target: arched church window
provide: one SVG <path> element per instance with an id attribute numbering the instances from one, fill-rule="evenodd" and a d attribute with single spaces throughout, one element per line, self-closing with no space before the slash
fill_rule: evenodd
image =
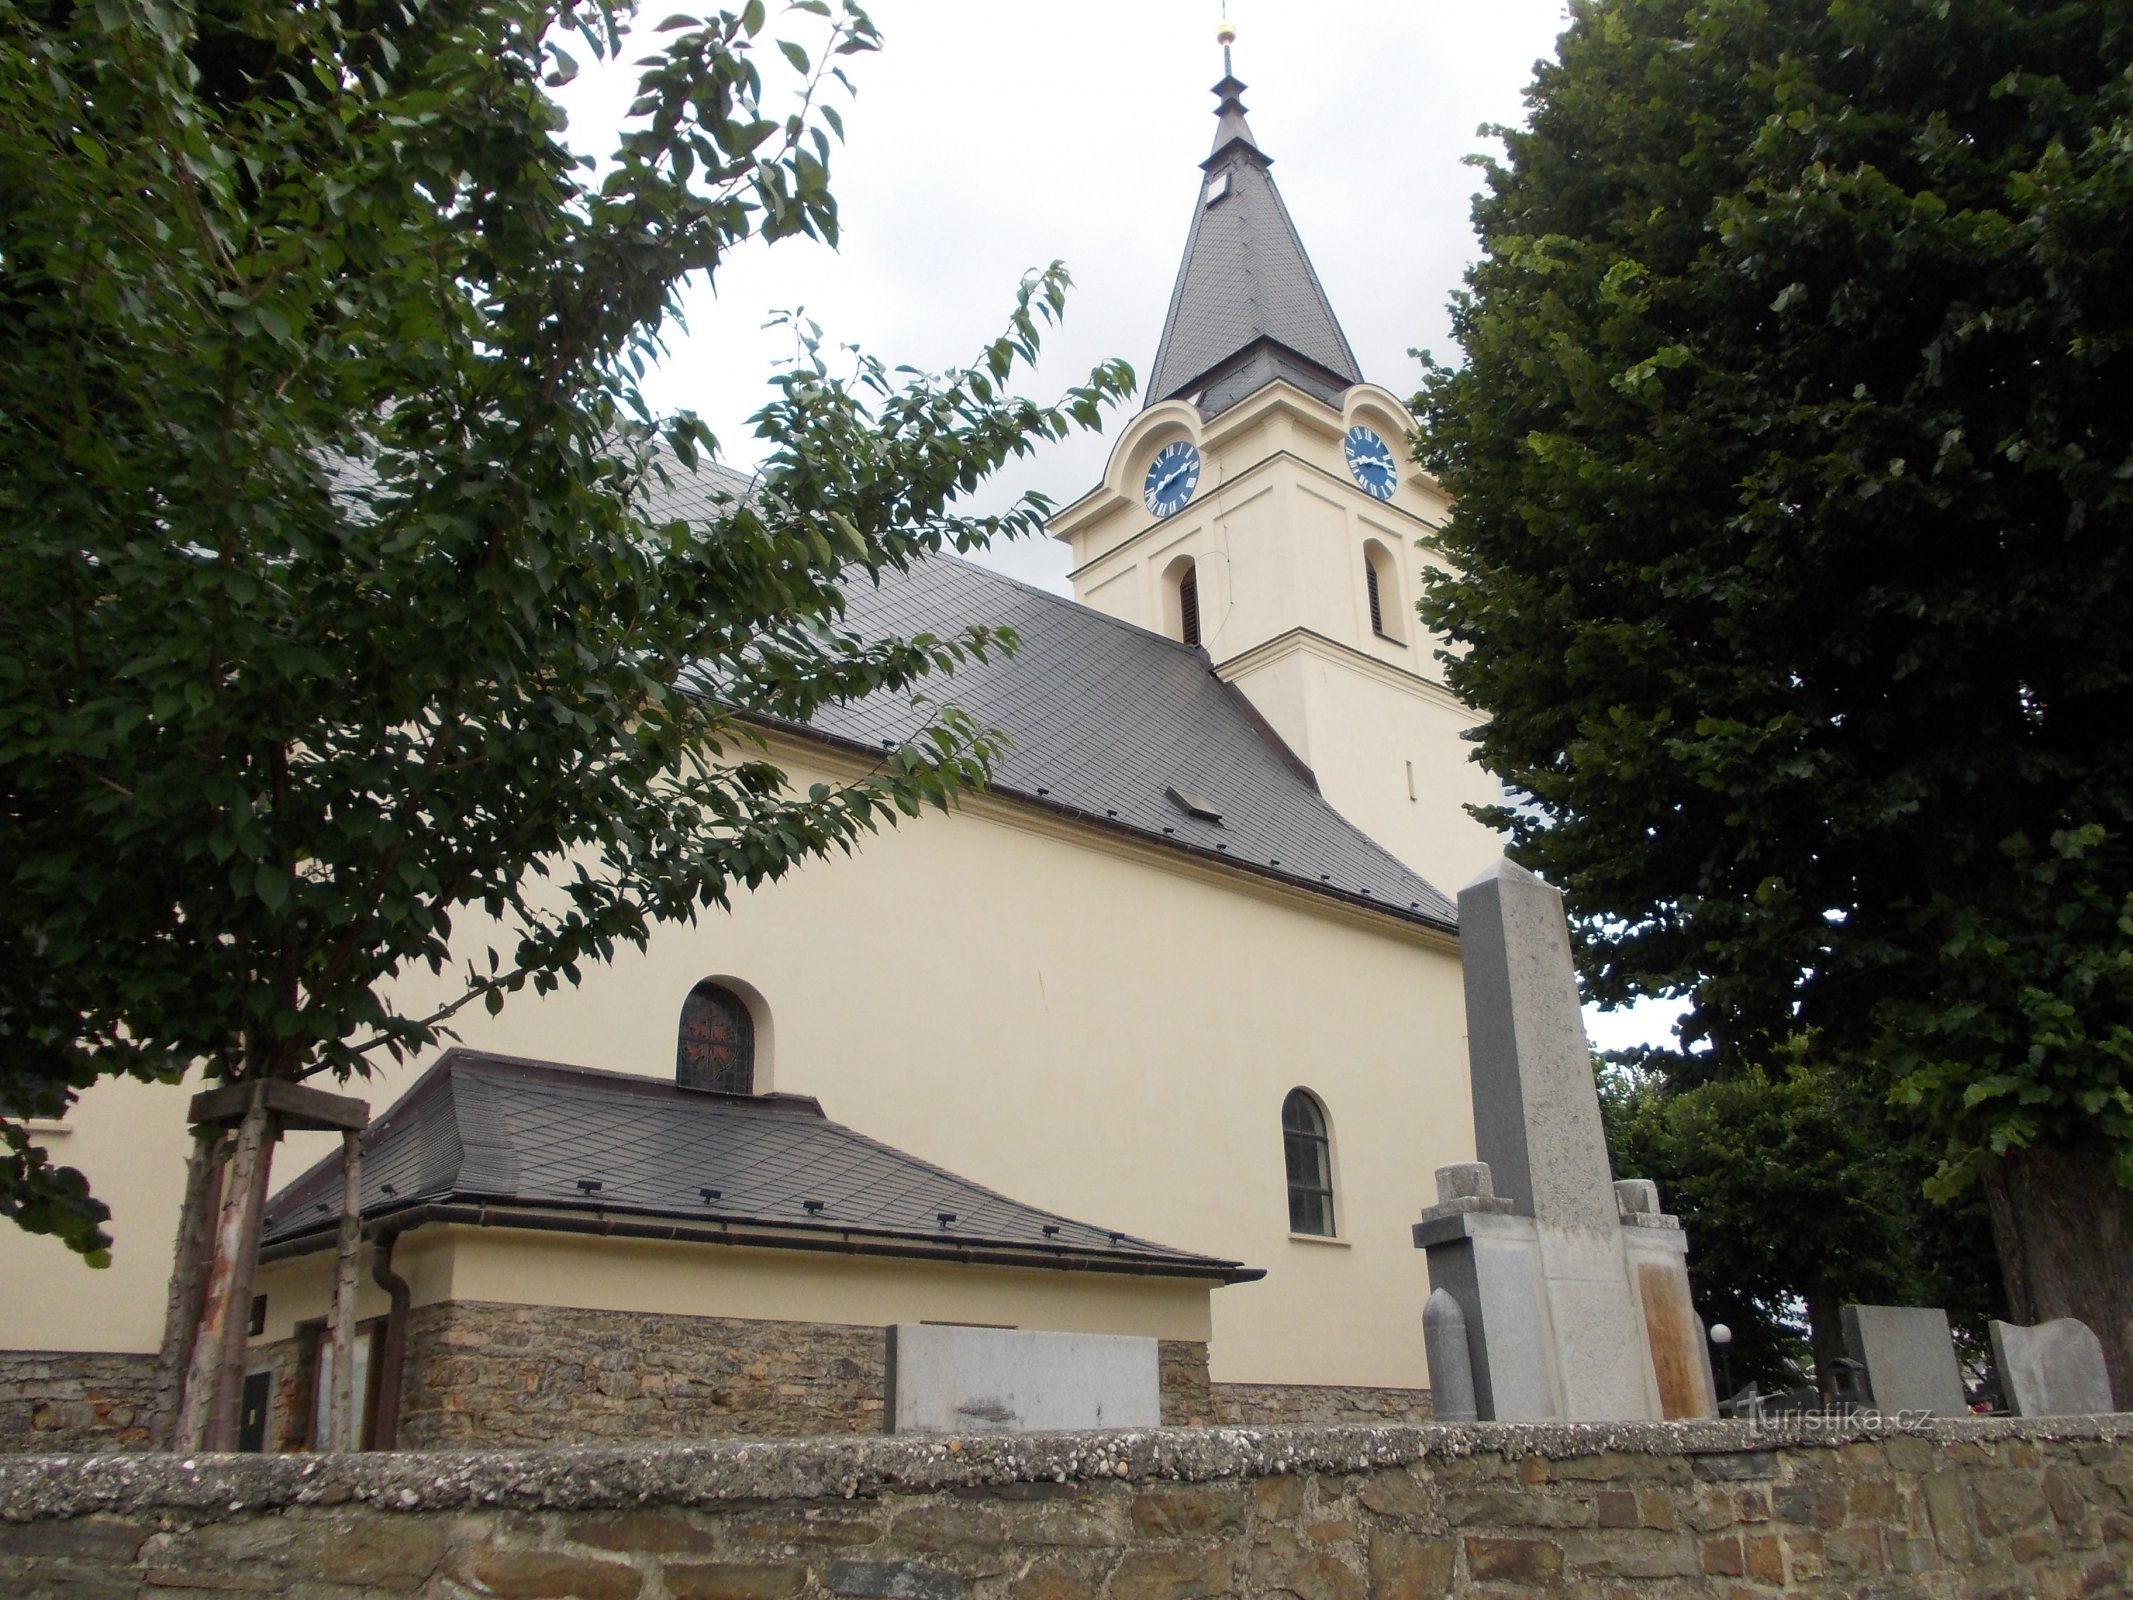
<path id="1" fill-rule="evenodd" d="M 753 1017 L 746 1003 L 733 990 L 707 980 L 693 988 L 682 1009 L 677 1052 L 676 1080 L 682 1087 L 736 1094 L 749 1094 L 754 1091 L 755 1033 Z"/>
<path id="2" fill-rule="evenodd" d="M 1196 564 L 1192 558 L 1181 556 L 1172 562 L 1165 572 L 1166 606 L 1174 634 L 1189 646 L 1198 646 L 1201 642 L 1200 614 Z"/>
<path id="3" fill-rule="evenodd" d="M 1397 577 L 1390 553 L 1375 540 L 1366 543 L 1364 551 L 1365 579 L 1370 623 L 1373 634 L 1396 643 L 1403 642 L 1399 627 L 1400 607 Z"/>
<path id="4" fill-rule="evenodd" d="M 1290 1226 L 1292 1233 L 1332 1237 L 1335 1231 L 1329 1128 L 1323 1107 L 1311 1093 L 1300 1088 L 1291 1091 L 1283 1103 L 1282 1114 Z"/>

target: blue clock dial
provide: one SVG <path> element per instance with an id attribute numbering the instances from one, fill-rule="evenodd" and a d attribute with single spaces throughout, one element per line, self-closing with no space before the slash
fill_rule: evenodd
<path id="1" fill-rule="evenodd" d="M 1144 502 L 1151 513 L 1158 517 L 1168 517 L 1186 505 L 1196 491 L 1200 473 L 1200 457 L 1196 446 L 1188 440 L 1178 439 L 1163 447 L 1151 462 L 1144 480 Z"/>
<path id="2" fill-rule="evenodd" d="M 1398 472 L 1390 449 L 1382 438 L 1370 428 L 1358 424 L 1347 431 L 1344 448 L 1346 460 L 1352 475 L 1360 486 L 1380 500 L 1390 499 L 1398 483 Z"/>

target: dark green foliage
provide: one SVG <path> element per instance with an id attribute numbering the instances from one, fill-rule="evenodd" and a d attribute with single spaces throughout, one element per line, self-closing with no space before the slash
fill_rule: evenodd
<path id="1" fill-rule="evenodd" d="M 1916 1128 L 1890 1113 L 1863 1076 L 1812 1063 L 1791 1049 L 1774 1071 L 1756 1067 L 1722 1080 L 1675 1088 L 1663 1076 L 1608 1069 L 1600 1077 L 1603 1115 L 1616 1171 L 1656 1180 L 1668 1210 L 1681 1217 L 1692 1246 L 1691 1275 L 1699 1315 L 1732 1328 L 1731 1380 L 1781 1389 L 1801 1382 L 1813 1362 L 1808 1335 L 1825 1359 L 1838 1353 L 1837 1306 L 1842 1302 L 1942 1305 L 1975 1345 L 1982 1345 L 1985 1319 L 2001 1310 L 1989 1225 L 1975 1190 L 1953 1207 L 1931 1206 L 1920 1193 L 1935 1156 Z"/>
<path id="2" fill-rule="evenodd" d="M 433 1043 L 447 1015 L 395 1010 L 391 974 L 466 958 L 451 934 L 462 907 L 498 917 L 513 936 L 465 971 L 461 1002 L 556 986 L 622 947 L 984 776 L 987 738 L 952 712 L 858 783 L 792 794 L 729 707 L 799 718 L 827 698 L 906 688 L 999 636 L 863 642 L 838 631 L 842 584 L 934 550 L 1037 527 L 1042 501 L 974 519 L 949 504 L 1005 458 L 1095 418 L 1132 380 L 1112 365 L 1053 407 L 1013 398 L 1005 383 L 1062 303 L 1062 271 L 1026 283 L 1010 331 L 967 371 L 908 381 L 867 360 L 833 374 L 807 328 L 759 423 L 772 452 L 759 496 L 677 521 L 650 516 L 646 490 L 714 448 L 691 417 L 653 425 L 637 385 L 680 284 L 749 239 L 836 235 L 821 91 L 876 34 L 856 5 L 797 4 L 775 39 L 761 5 L 666 24 L 615 157 L 596 171 L 566 151 L 549 85 L 620 42 L 615 15 L 511 0 L 107 1 L 78 6 L 0 2 L 0 1068 L 0 1112 L 53 1116 L 98 1076 L 361 1074 L 374 1056 Z M 7 1122 L 0 1211 L 94 1253 L 102 1207 Z M 800 109 L 765 111 L 764 61 Z"/>
<path id="3" fill-rule="evenodd" d="M 1462 647 L 1447 670 L 1488 717 L 1480 757 L 1531 805 L 1505 815 L 1520 857 L 1567 890 L 1592 995 L 1690 994 L 1688 1079 L 1745 1070 L 1808 1025 L 1845 1059 L 1875 1061 L 1880 1082 L 1938 1131 L 1944 1193 L 2012 1147 L 2064 1149 L 2100 1138 L 2133 1183 L 2133 352 L 2133 7 L 2120 0 L 1585 0 L 1476 209 L 1486 253 L 1454 313 L 1468 365 L 1429 377 L 1420 450 L 1458 502 L 1425 616 Z"/>

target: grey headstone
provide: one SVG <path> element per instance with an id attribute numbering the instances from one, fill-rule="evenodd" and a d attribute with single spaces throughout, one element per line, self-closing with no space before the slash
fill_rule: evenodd
<path id="1" fill-rule="evenodd" d="M 1884 1414 L 1900 1411 L 1958 1418 L 1968 1411 L 1945 1310 L 1936 1308 L 1843 1305 L 1839 1312 L 1848 1357 L 1862 1365 L 1865 1402 Z"/>
<path id="2" fill-rule="evenodd" d="M 2061 1318 L 2030 1326 L 1991 1321 L 1989 1328 L 1995 1362 L 2008 1406 L 2021 1416 L 2109 1414 L 2114 1408 L 2102 1345 L 2090 1328 L 2077 1318 Z"/>
<path id="3" fill-rule="evenodd" d="M 894 1327 L 890 1348 L 891 1430 L 897 1434 L 1016 1432 L 1160 1426 L 1161 1418 L 1158 1343 L 1145 1337 L 900 1323 Z"/>
<path id="4" fill-rule="evenodd" d="M 1500 859 L 1459 893 L 1459 913 L 1477 1156 L 1491 1168 L 1496 1190 L 1544 1225 L 1613 1235 L 1619 1221 L 1560 892 L 1506 859 Z"/>
<path id="5" fill-rule="evenodd" d="M 1456 1299 L 1443 1287 L 1433 1289 L 1424 1310 L 1424 1333 L 1434 1420 L 1447 1423 L 1470 1422 L 1478 1419 L 1473 1369 L 1465 1318 Z"/>
<path id="6" fill-rule="evenodd" d="M 1483 1325 L 1494 1419 L 1513 1420 L 1498 1347 L 1511 1340 L 1534 1339 L 1554 1410 L 1523 1413 L 1573 1421 L 1656 1420 L 1660 1406 L 1625 1248 L 1560 893 L 1507 860 L 1499 860 L 1460 891 L 1459 913 L 1477 1156 L 1490 1167 L 1496 1191 L 1532 1221 L 1545 1316 L 1528 1331 L 1492 1315 Z M 1542 1405 L 1545 1397 L 1536 1390 L 1520 1402 Z"/>

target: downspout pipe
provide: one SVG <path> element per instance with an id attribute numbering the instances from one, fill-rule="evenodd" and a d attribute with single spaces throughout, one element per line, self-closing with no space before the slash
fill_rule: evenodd
<path id="1" fill-rule="evenodd" d="M 407 1326 L 411 1300 L 411 1287 L 392 1267 L 393 1247 L 402 1228 L 389 1224 L 378 1231 L 372 1250 L 372 1277 L 390 1299 L 372 1401 L 373 1405 L 372 1448 L 378 1450 L 396 1449 L 400 1415 Z"/>

